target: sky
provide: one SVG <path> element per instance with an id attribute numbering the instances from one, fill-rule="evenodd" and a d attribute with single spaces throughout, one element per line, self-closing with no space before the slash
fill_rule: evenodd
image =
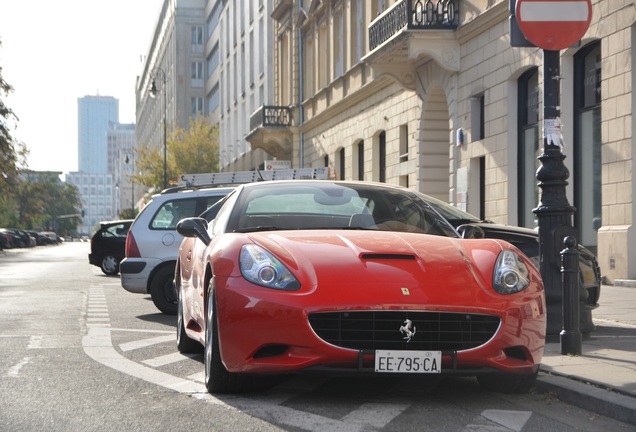
<path id="1" fill-rule="evenodd" d="M 24 143 L 29 150 L 28 168 L 33 170 L 70 172 L 78 169 L 78 136 L 77 98 L 89 95 L 112 96 L 119 100 L 119 123 L 135 123 L 135 82 L 142 69 L 142 61 L 147 52 L 163 0 L 0 0 L 0 65 L 3 78 L 15 90 L 7 96 L 0 95 L 2 99 L 18 118 L 11 133 L 15 139 Z"/>

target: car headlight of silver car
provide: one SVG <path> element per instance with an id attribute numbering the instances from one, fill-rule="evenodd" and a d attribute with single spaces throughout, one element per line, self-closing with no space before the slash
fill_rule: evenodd
<path id="1" fill-rule="evenodd" d="M 243 246 L 240 255 L 240 269 L 244 278 L 253 283 L 269 288 L 281 290 L 298 290 L 300 287 L 300 283 L 290 271 L 274 256 L 270 252 L 257 245 L 252 244 Z"/>
<path id="2" fill-rule="evenodd" d="M 529 274 L 528 269 L 520 256 L 516 252 L 509 250 L 504 250 L 499 255 L 496 262 L 493 274 L 493 287 L 495 291 L 501 294 L 511 294 L 519 292 L 523 290 L 529 286 Z"/>

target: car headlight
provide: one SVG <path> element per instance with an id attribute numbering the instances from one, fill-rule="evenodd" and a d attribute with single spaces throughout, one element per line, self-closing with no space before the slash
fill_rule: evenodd
<path id="1" fill-rule="evenodd" d="M 504 250 L 499 255 L 496 262 L 493 274 L 493 287 L 495 291 L 501 294 L 511 294 L 519 292 L 528 287 L 529 283 L 529 274 L 528 269 L 520 256 L 516 252 L 509 250 Z"/>
<path id="2" fill-rule="evenodd" d="M 298 290 L 300 287 L 300 283 L 290 271 L 275 257 L 270 253 L 261 247 L 253 244 L 243 246 L 240 255 L 240 269 L 243 277 L 252 283 L 266 287 L 281 290 Z"/>

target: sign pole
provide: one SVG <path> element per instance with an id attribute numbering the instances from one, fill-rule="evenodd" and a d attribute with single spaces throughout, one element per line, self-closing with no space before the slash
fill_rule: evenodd
<path id="1" fill-rule="evenodd" d="M 541 164 L 536 174 L 538 185 L 541 190 L 539 206 L 532 211 L 538 217 L 540 253 L 540 268 L 546 292 L 547 314 L 547 337 L 559 335 L 562 328 L 563 313 L 562 309 L 563 297 L 560 264 L 560 251 L 563 245 L 563 239 L 567 236 L 578 238 L 572 224 L 575 208 L 569 204 L 566 194 L 566 189 L 569 172 L 564 163 L 565 156 L 562 151 L 563 145 L 560 117 L 560 51 L 543 50 L 544 123 L 543 132 L 544 145 L 543 152 L 539 157 Z"/>
<path id="2" fill-rule="evenodd" d="M 535 46 L 543 49 L 543 82 L 544 96 L 543 135 L 544 143 L 543 152 L 539 158 L 542 164 L 537 171 L 536 177 L 541 190 L 539 206 L 532 211 L 537 216 L 539 227 L 540 259 L 540 268 L 545 288 L 547 308 L 547 337 L 558 336 L 561 332 L 563 321 L 563 310 L 561 306 L 564 300 L 560 267 L 560 254 L 565 237 L 578 238 L 573 225 L 574 208 L 567 202 L 566 189 L 569 172 L 564 163 L 563 144 L 560 115 L 560 51 L 578 43 L 588 30 L 592 16 L 591 0 L 509 0 L 511 39 L 512 46 Z"/>

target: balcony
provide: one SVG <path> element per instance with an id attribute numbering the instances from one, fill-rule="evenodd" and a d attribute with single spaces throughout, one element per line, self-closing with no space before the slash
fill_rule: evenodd
<path id="1" fill-rule="evenodd" d="M 363 59 L 373 67 L 375 76 L 387 74 L 392 76 L 409 88 L 415 88 L 415 69 L 432 59 L 444 69 L 453 72 L 459 71 L 459 44 L 455 32 L 460 24 L 459 0 L 401 0 L 380 15 L 369 25 L 369 54 Z"/>
<path id="2" fill-rule="evenodd" d="M 292 108 L 284 106 L 271 106 L 267 105 L 261 107 L 250 116 L 250 133 L 246 136 L 246 140 L 251 143 L 252 149 L 260 148 L 271 156 L 281 160 L 291 160 L 292 152 L 293 135 L 290 129 L 292 125 Z"/>

